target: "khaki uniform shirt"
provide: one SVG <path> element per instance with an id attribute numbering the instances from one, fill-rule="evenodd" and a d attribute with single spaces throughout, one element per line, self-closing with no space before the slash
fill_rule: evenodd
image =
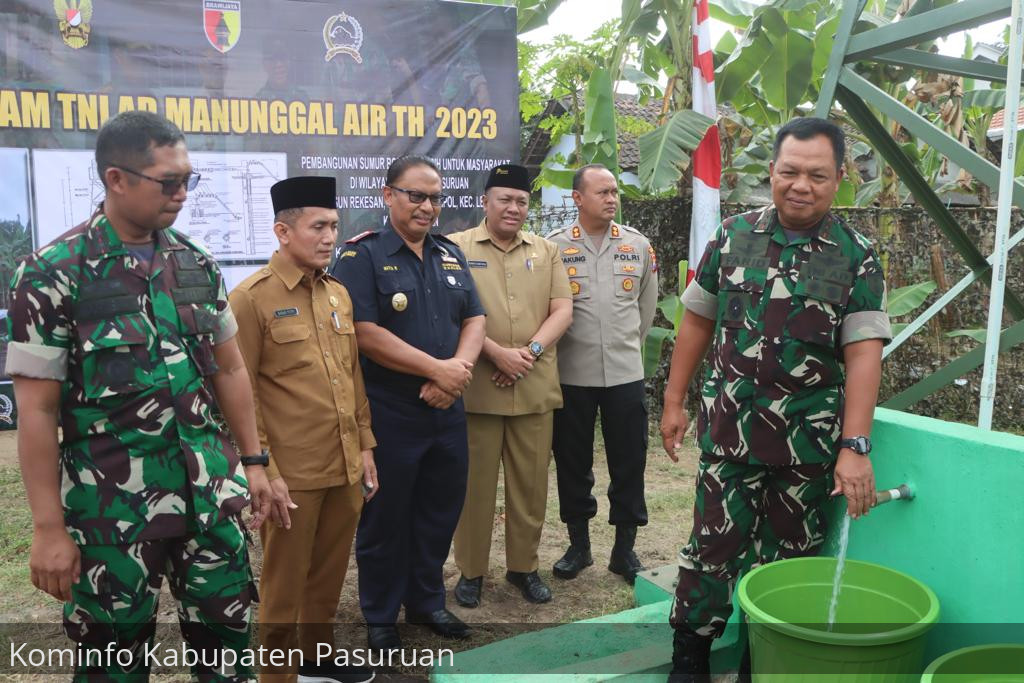
<path id="1" fill-rule="evenodd" d="M 462 232 L 448 235 L 464 252 L 480 298 L 486 312 L 486 336 L 501 346 L 511 348 L 527 346 L 549 314 L 550 300 L 560 298 L 570 299 L 570 285 L 556 245 L 542 237 L 521 231 L 507 252 L 494 245 L 483 221 L 478 227 Z M 499 388 L 490 380 L 497 367 L 481 354 L 473 372 L 473 380 L 463 396 L 467 412 L 503 415 L 518 415 L 549 412 L 563 405 L 557 370 L 556 348 L 548 348 L 534 364 L 533 370 L 511 387 Z"/>
<path id="2" fill-rule="evenodd" d="M 558 343 L 560 383 L 575 386 L 611 387 L 643 379 L 641 348 L 656 313 L 658 297 L 657 263 L 654 251 L 646 237 L 633 228 L 612 223 L 600 246 L 596 246 L 577 222 L 549 235 L 549 239 L 558 246 L 569 277 L 573 301 L 573 324 Z"/>
<path id="3" fill-rule="evenodd" d="M 375 446 L 354 331 L 351 300 L 345 287 L 332 277 L 322 272 L 311 278 L 276 252 L 266 267 L 247 278 L 229 293 L 229 302 L 239 325 L 237 337 L 255 391 L 257 424 L 262 446 L 271 450 L 270 478 L 283 477 L 292 490 L 308 490 L 357 483 L 362 477 L 361 451 Z"/>

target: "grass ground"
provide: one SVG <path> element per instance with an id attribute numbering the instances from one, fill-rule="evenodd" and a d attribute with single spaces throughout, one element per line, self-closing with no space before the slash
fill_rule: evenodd
<path id="1" fill-rule="evenodd" d="M 449 598 L 449 609 L 475 627 L 473 636 L 465 641 L 442 641 L 424 628 L 399 624 L 406 647 L 470 649 L 508 636 L 510 629 L 526 624 L 544 625 L 576 621 L 633 607 L 632 589 L 619 577 L 606 570 L 615 530 L 607 524 L 608 504 L 605 492 L 609 484 L 602 443 L 598 433 L 595 456 L 595 492 L 599 507 L 598 517 L 590 524 L 595 564 L 571 581 L 558 580 L 551 575 L 551 567 L 568 545 L 565 529 L 559 520 L 554 468 L 551 464 L 546 522 L 539 551 L 541 576 L 551 587 L 555 598 L 548 604 L 535 606 L 525 602 L 517 590 L 504 581 L 504 508 L 500 482 L 489 575 L 485 578 L 482 605 L 475 610 L 462 609 Z M 0 496 L 7 507 L 0 523 L 0 623 L 24 625 L 32 623 L 51 647 L 67 647 L 60 630 L 60 606 L 52 599 L 31 587 L 27 565 L 31 539 L 31 520 L 16 461 L 15 432 L 0 432 Z M 678 463 L 672 463 L 661 449 L 659 436 L 651 434 L 645 482 L 650 524 L 639 531 L 636 549 L 640 560 L 649 567 L 674 563 L 678 550 L 690 532 L 697 451 L 689 447 Z M 363 647 L 366 640 L 356 593 L 356 569 L 353 557 L 337 613 L 337 643 L 338 647 Z M 161 599 L 160 621 L 175 620 L 174 599 L 166 593 Z M 451 556 L 445 566 L 446 585 L 451 591 L 459 575 Z M 414 668 L 399 672 L 388 678 L 422 677 L 426 671 Z M 253 553 L 254 569 L 258 575 L 262 556 L 258 546 Z M 19 680 L 29 680 L 37 676 L 20 676 Z"/>

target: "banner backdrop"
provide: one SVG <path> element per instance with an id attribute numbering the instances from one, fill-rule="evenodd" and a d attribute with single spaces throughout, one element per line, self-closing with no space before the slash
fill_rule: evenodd
<path id="1" fill-rule="evenodd" d="M 267 259 L 275 247 L 269 187 L 280 178 L 303 174 L 336 175 L 343 238 L 380 225 L 385 213 L 380 191 L 388 164 L 396 157 L 413 152 L 431 157 L 441 169 L 446 197 L 438 229 L 446 233 L 474 226 L 482 216 L 479 200 L 489 167 L 518 159 L 519 128 L 515 8 L 429 0 L 0 0 L 0 291 L 0 309 L 6 312 L 14 260 L 87 219 L 103 195 L 92 152 L 98 126 L 121 110 L 145 109 L 167 117 L 184 130 L 193 168 L 203 177 L 173 226 L 207 246 L 222 264 L 229 289 Z M 0 386 L 0 429 L 11 418 Z M 7 354 L 3 338 L 0 360 Z"/>

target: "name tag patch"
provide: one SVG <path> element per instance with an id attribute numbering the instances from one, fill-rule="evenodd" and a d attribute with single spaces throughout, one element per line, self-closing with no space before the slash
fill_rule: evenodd
<path id="1" fill-rule="evenodd" d="M 468 264 L 470 268 L 487 268 L 489 263 L 485 260 L 469 260 Z"/>
<path id="2" fill-rule="evenodd" d="M 276 318 L 280 318 L 293 317 L 298 316 L 298 310 L 295 306 L 291 308 L 281 309 L 275 310 L 274 314 Z"/>
<path id="3" fill-rule="evenodd" d="M 441 267 L 445 270 L 454 271 L 461 271 L 463 270 L 460 264 L 456 263 L 451 263 L 443 262 Z"/>

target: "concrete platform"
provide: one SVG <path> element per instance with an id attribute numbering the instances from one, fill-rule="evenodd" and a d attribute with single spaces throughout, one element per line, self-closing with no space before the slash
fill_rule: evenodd
<path id="1" fill-rule="evenodd" d="M 553 681 L 579 683 L 618 680 L 663 682 L 669 669 L 672 635 L 667 620 L 671 602 L 664 600 L 621 612 L 524 634 L 478 648 L 455 654 L 453 666 L 436 668 L 430 679 L 438 683 L 477 683 L 484 680 L 540 682 Z"/>

